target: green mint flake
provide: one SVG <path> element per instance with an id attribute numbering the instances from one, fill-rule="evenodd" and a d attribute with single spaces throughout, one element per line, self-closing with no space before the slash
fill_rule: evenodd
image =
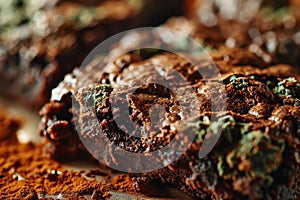
<path id="1" fill-rule="evenodd" d="M 102 107 L 104 102 L 107 97 L 109 97 L 109 96 L 113 89 L 111 85 L 109 84 L 102 84 L 98 85 L 94 88 L 93 99 L 95 107 L 98 108 Z"/>
<path id="2" fill-rule="evenodd" d="M 241 133 L 239 134 L 244 134 L 249 131 L 250 127 L 251 127 L 251 123 L 247 123 L 239 122 L 236 121 L 233 116 L 229 115 L 226 115 L 219 117 L 217 121 L 212 122 L 208 116 L 204 116 L 198 123 L 192 125 L 194 126 L 194 129 L 193 129 L 196 133 L 195 141 L 198 142 L 202 142 L 206 134 L 209 132 L 213 134 L 217 134 L 220 129 L 223 136 L 231 143 L 233 142 L 232 137 L 232 132 L 236 129 Z"/>
<path id="3" fill-rule="evenodd" d="M 248 86 L 248 82 L 246 78 L 245 77 L 241 77 L 231 76 L 229 80 L 231 84 L 233 84 L 234 87 L 238 89 L 245 90 L 246 90 Z"/>
<path id="4" fill-rule="evenodd" d="M 276 87 L 273 89 L 274 93 L 280 97 L 284 97 L 283 96 L 295 98 L 300 98 L 300 85 L 294 77 L 290 77 L 285 79 L 284 79 L 278 83 Z"/>
<path id="5" fill-rule="evenodd" d="M 260 130 L 258 130 L 249 132 L 242 137 L 237 146 L 224 157 L 221 156 L 218 160 L 218 171 L 220 176 L 226 179 L 231 179 L 237 176 L 249 176 L 255 178 L 259 178 L 265 181 L 267 186 L 272 184 L 273 178 L 269 175 L 273 172 L 278 169 L 281 163 L 282 159 L 282 155 L 285 148 L 285 144 L 283 140 L 281 141 L 275 141 L 270 138 L 267 134 Z M 226 175 L 225 170 L 227 168 L 228 173 Z"/>

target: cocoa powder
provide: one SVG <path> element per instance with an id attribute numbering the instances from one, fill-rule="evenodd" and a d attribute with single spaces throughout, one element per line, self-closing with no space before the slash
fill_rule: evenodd
<path id="1" fill-rule="evenodd" d="M 135 191 L 130 175 L 121 175 L 111 179 L 109 177 L 104 181 L 97 181 L 95 176 L 104 175 L 101 171 L 97 170 L 83 171 L 78 172 L 69 170 L 56 161 L 50 159 L 47 155 L 43 154 L 43 144 L 36 144 L 30 143 L 26 144 L 22 144 L 18 142 L 16 135 L 17 130 L 21 127 L 21 121 L 9 116 L 6 112 L 2 111 L 0 114 L 0 199 L 62 199 L 84 199 L 84 195 L 91 195 L 91 199 L 104 199 L 110 196 L 108 191 L 131 192 Z M 85 178 L 84 174 L 89 174 Z"/>

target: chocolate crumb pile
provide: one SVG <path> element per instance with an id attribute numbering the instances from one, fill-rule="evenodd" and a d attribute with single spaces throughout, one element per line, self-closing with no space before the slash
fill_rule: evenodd
<path id="1" fill-rule="evenodd" d="M 31 143 L 23 144 L 19 143 L 17 138 L 16 133 L 21 126 L 21 121 L 11 117 L 5 112 L 1 111 L 0 114 L 0 199 L 59 199 L 83 199 L 87 195 L 91 197 L 91 199 L 107 199 L 111 194 L 107 191 L 128 192 L 134 192 L 133 184 L 129 175 L 120 175 L 112 179 L 107 173 L 106 180 L 101 182 L 96 180 L 96 176 L 105 175 L 99 170 L 82 171 L 78 172 L 72 171 L 65 169 L 62 165 L 43 154 L 43 144 L 35 144 Z"/>

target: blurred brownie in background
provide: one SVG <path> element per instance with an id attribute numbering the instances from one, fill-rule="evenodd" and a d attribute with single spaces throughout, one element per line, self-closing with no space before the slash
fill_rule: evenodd
<path id="1" fill-rule="evenodd" d="M 225 0 L 185 0 L 185 6 L 186 14 L 189 20 L 184 20 L 185 24 L 190 24 L 190 30 L 197 30 L 197 35 L 206 34 L 208 41 L 214 41 L 213 46 L 217 42 L 232 48 L 237 47 L 246 48 L 250 51 L 263 58 L 264 61 L 268 63 L 275 61 L 295 65 L 295 70 L 299 70 L 300 54 L 300 19 L 299 14 L 300 4 L 298 0 L 288 1 L 267 1 L 269 0 L 257 1 L 246 0 L 244 1 L 234 0 L 229 2 Z M 172 23 L 178 27 L 179 23 L 174 20 Z"/>
<path id="2" fill-rule="evenodd" d="M 14 0 L 1 3 L 0 8 L 0 93 L 7 97 L 19 99 L 19 101 L 36 109 L 40 108 L 43 104 L 49 100 L 51 94 L 51 90 L 62 80 L 65 74 L 71 72 L 75 66 L 79 66 L 85 57 L 98 43 L 115 34 L 133 28 L 143 26 L 154 26 L 165 21 L 170 16 L 182 14 L 182 0 L 169 0 L 165 1 L 153 0 L 140 1 L 138 0 L 112 0 L 100 1 L 92 0 L 84 1 L 80 0 L 72 1 L 65 0 L 57 1 L 44 1 Z"/>

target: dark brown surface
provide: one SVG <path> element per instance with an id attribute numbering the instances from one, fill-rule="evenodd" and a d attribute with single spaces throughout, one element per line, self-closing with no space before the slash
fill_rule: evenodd
<path id="1" fill-rule="evenodd" d="M 61 100 L 51 102 L 44 107 L 40 113 L 43 117 L 41 125 L 41 134 L 47 137 L 51 148 L 47 150 L 55 157 L 66 157 L 67 152 L 76 153 L 72 147 L 67 145 L 71 141 L 79 145 L 78 151 L 84 150 L 74 128 L 73 120 L 79 120 L 81 123 L 79 128 L 83 136 L 89 138 L 96 146 L 88 148 L 97 156 L 97 145 L 102 145 L 98 137 L 108 137 L 111 143 L 133 152 L 143 152 L 149 149 L 154 150 L 160 145 L 167 145 L 176 131 L 169 129 L 181 118 L 175 113 L 170 113 L 171 109 L 176 111 L 176 98 L 169 92 L 157 85 L 145 85 L 141 87 L 126 88 L 125 85 L 132 80 L 140 80 L 155 79 L 155 72 L 145 70 L 144 65 L 152 63 L 160 67 L 164 65 L 166 73 L 172 68 L 180 72 L 193 87 L 201 104 L 199 113 L 190 113 L 192 117 L 199 117 L 199 123 L 191 127 L 187 127 L 187 131 L 194 131 L 198 136 L 185 154 L 176 162 L 163 169 L 141 175 L 146 177 L 144 182 L 159 181 L 175 185 L 185 191 L 200 198 L 249 199 L 253 198 L 296 199 L 299 195 L 299 157 L 297 149 L 299 148 L 299 93 L 300 85 L 296 78 L 291 78 L 294 69 L 288 65 L 263 66 L 259 64 L 262 60 L 248 51 L 237 50 L 238 54 L 225 49 L 211 53 L 222 75 L 226 93 L 227 112 L 216 126 L 222 126 L 224 130 L 213 152 L 203 159 L 198 159 L 198 153 L 202 143 L 203 135 L 211 133 L 204 118 L 208 118 L 212 115 L 219 115 L 211 112 L 209 93 L 197 93 L 206 87 L 200 76 L 194 76 L 193 66 L 179 56 L 167 53 L 156 55 L 145 60 L 134 55 L 127 54 L 115 61 L 108 69 L 109 76 L 102 75 L 95 65 L 92 71 L 78 78 L 82 90 L 74 96 L 79 104 L 71 109 L 71 92 L 66 92 L 61 89 L 72 88 L 67 80 L 60 84 Z M 149 108 L 153 103 L 157 103 L 167 110 L 167 115 L 160 116 L 160 122 L 168 120 L 170 124 L 159 129 L 159 133 L 163 133 L 164 137 L 152 136 L 153 146 L 149 146 L 140 139 L 129 137 L 115 125 L 114 119 L 125 117 L 117 110 L 111 111 L 110 105 L 118 105 L 123 104 L 131 109 L 130 118 L 138 125 L 149 126 Z M 80 109 L 93 96 L 87 96 L 91 91 L 101 94 L 95 104 L 99 123 L 94 124 L 90 119 L 92 113 L 85 113 Z M 99 88 L 84 87 L 87 80 L 97 80 Z M 134 91 L 139 91 L 126 98 L 113 98 L 117 93 L 120 97 Z M 101 152 L 109 160 L 119 156 Z M 136 183 L 143 188 L 143 181 Z M 99 124 L 103 134 L 97 131 Z M 240 56 L 230 58 L 232 54 Z M 240 157 L 242 151 L 244 151 L 244 157 Z M 207 67 L 200 64 L 200 69 Z M 126 129 L 132 134 L 139 134 Z M 177 83 L 179 88 L 185 87 Z M 119 166 L 123 163 L 113 163 Z M 281 174 L 286 174 L 284 180 Z M 260 153 L 253 153 L 257 149 Z"/>
<path id="2" fill-rule="evenodd" d="M 97 145 L 102 145 L 99 137 L 107 137 L 110 144 L 118 146 L 132 152 L 142 152 L 154 150 L 169 143 L 178 130 L 169 128 L 181 120 L 177 112 L 173 112 L 178 106 L 176 98 L 171 92 L 156 84 L 146 84 L 141 87 L 126 88 L 126 83 L 135 80 L 144 81 L 159 78 L 154 72 L 145 70 L 144 66 L 150 63 L 161 64 L 167 72 L 173 69 L 181 73 L 193 88 L 201 105 L 199 113 L 190 113 L 191 117 L 197 118 L 198 122 L 184 131 L 196 133 L 196 138 L 188 150 L 179 160 L 164 168 L 150 173 L 138 174 L 135 180 L 136 188 L 146 193 L 149 189 L 148 183 L 160 183 L 171 184 L 192 195 L 202 199 L 299 199 L 299 148 L 300 112 L 299 103 L 300 99 L 299 66 L 299 21 L 296 14 L 289 10 L 278 12 L 276 4 L 270 14 L 258 9 L 257 14 L 245 21 L 241 18 L 234 20 L 214 14 L 217 20 L 214 24 L 208 24 L 194 17 L 188 19 L 183 17 L 171 19 L 163 26 L 186 33 L 206 47 L 221 73 L 226 95 L 227 111 L 220 116 L 220 121 L 216 123 L 208 121 L 211 116 L 220 114 L 211 112 L 210 94 L 205 89 L 203 78 L 195 72 L 194 66 L 178 56 L 168 53 L 146 56 L 126 54 L 107 67 L 107 74 L 102 72 L 103 66 L 91 65 L 89 69 L 82 74 L 74 73 L 65 78 L 55 90 L 50 103 L 46 104 L 40 112 L 42 119 L 39 133 L 48 139 L 47 152 L 54 157 L 64 159 L 86 151 L 74 129 L 74 122 L 81 122 L 79 129 L 82 135 L 96 144 L 90 151 L 97 155 Z M 154 145 L 150 145 L 139 138 L 130 137 L 125 133 L 140 134 L 134 129 L 141 124 L 151 130 L 149 123 L 149 108 L 154 104 L 159 104 L 166 110 L 166 115 L 159 115 L 160 121 L 168 121 L 169 125 L 162 126 L 155 124 L 162 136 L 154 134 L 150 139 Z M 198 155 L 204 136 L 212 134 L 214 130 L 207 129 L 211 122 L 216 127 L 221 127 L 223 132 L 216 146 L 207 157 L 200 159 Z M 129 118 L 134 122 L 134 127 L 120 130 L 114 121 L 124 117 L 124 113 L 110 108 L 115 104 L 122 104 L 130 108 Z M 96 108 L 99 124 L 88 121 L 93 115 L 82 110 L 87 101 L 92 101 L 93 92 L 100 94 L 92 105 Z M 115 162 L 114 157 L 118 156 L 108 152 L 102 152 L 108 161 Z M 125 98 L 111 98 L 115 95 L 124 96 L 133 91 L 139 91 Z M 76 80 L 80 90 L 78 94 L 72 80 Z M 96 88 L 88 87 L 87 83 L 98 83 Z M 175 87 L 185 90 L 179 81 Z M 71 105 L 71 98 L 76 98 L 76 104 Z M 200 69 L 204 69 L 208 66 L 199 64 Z M 179 98 L 192 95 L 184 93 Z M 115 165 L 123 165 L 119 159 Z M 165 154 L 158 159 L 165 160 Z M 99 126 L 104 132 L 98 132 Z M 135 163 L 142 166 L 143 163 Z"/>

